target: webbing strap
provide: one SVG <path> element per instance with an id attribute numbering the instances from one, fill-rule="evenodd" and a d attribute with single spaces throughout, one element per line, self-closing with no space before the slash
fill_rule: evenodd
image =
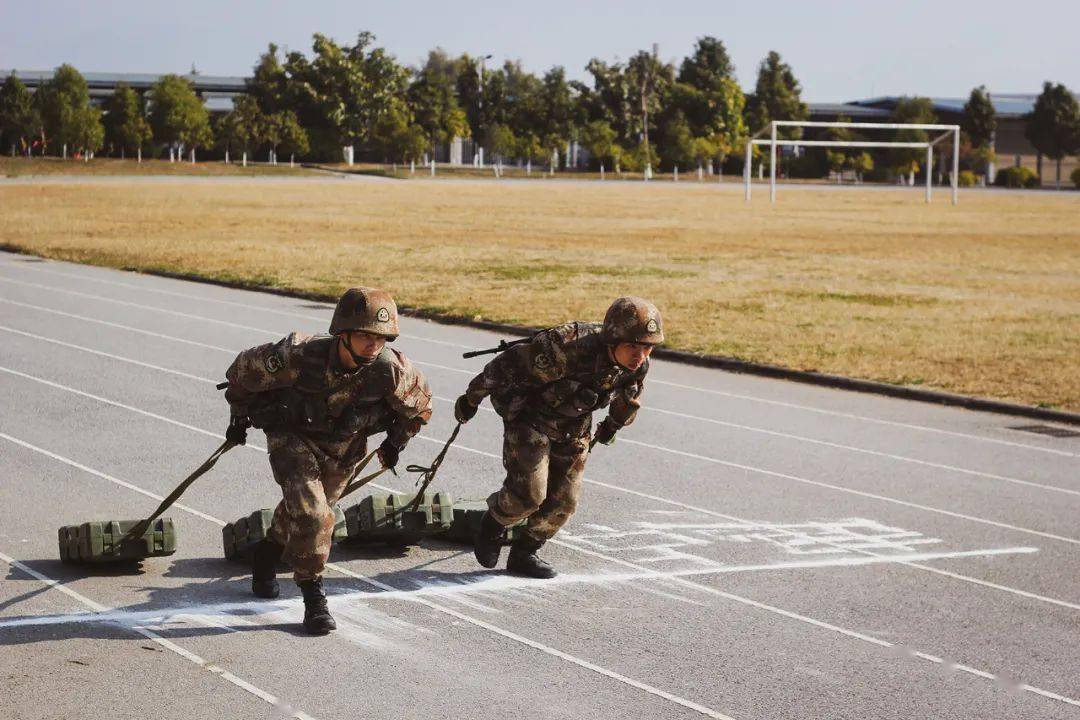
<path id="1" fill-rule="evenodd" d="M 406 467 L 407 472 L 421 473 L 416 483 L 420 486 L 414 499 L 399 512 L 407 510 L 414 511 L 418 508 L 421 499 L 425 491 L 434 480 L 437 472 L 443 461 L 450 447 L 456 439 L 463 424 L 458 422 L 444 446 L 430 466 L 410 465 Z"/>
<path id="2" fill-rule="evenodd" d="M 358 465 L 354 470 L 345 489 L 338 498 L 338 502 L 346 496 L 373 480 L 391 468 L 383 467 L 359 479 L 355 479 L 377 453 L 377 449 L 369 453 Z"/>
<path id="3" fill-rule="evenodd" d="M 134 526 L 118 541 L 114 545 L 118 546 L 130 540 L 139 538 L 149 529 L 150 525 L 168 509 L 186 490 L 192 483 L 212 468 L 221 456 L 236 445 L 231 440 L 227 440 L 213 452 L 208 459 L 178 485 L 162 502 L 151 516 L 141 521 Z"/>

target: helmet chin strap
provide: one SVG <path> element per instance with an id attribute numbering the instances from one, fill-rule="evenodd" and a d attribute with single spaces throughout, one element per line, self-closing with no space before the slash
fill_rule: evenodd
<path id="1" fill-rule="evenodd" d="M 348 331 L 339 335 L 339 340 L 344 346 L 353 361 L 357 366 L 361 366 L 369 364 L 374 361 L 375 357 L 366 357 L 358 354 L 352 349 L 350 340 L 351 336 L 351 331 Z"/>

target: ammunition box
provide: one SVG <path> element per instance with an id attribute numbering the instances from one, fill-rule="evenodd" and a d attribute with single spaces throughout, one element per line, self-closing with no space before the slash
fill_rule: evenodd
<path id="1" fill-rule="evenodd" d="M 472 545 L 475 537 L 480 527 L 482 518 L 488 507 L 487 502 L 483 500 L 459 500 L 454 504 L 452 525 L 443 538 L 449 541 Z M 506 528 L 504 544 L 508 544 L 519 535 L 526 522 L 523 520 Z"/>
<path id="2" fill-rule="evenodd" d="M 59 553 L 61 561 L 71 564 L 96 563 L 131 562 L 153 557 L 171 556 L 176 550 L 176 529 L 171 518 L 158 518 L 142 536 L 119 544 L 125 534 L 141 521 L 136 520 L 91 522 L 61 527 L 58 532 Z"/>
<path id="3" fill-rule="evenodd" d="M 222 530 L 223 547 L 225 559 L 234 562 L 246 562 L 250 560 L 250 550 L 254 545 L 267 536 L 272 522 L 274 510 L 264 508 L 225 526 Z M 338 542 L 346 539 L 346 520 L 343 512 L 335 504 L 334 508 L 335 524 L 332 542 Z"/>

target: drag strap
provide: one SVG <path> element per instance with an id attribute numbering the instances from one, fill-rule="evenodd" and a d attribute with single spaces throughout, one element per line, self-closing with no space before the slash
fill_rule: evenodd
<path id="1" fill-rule="evenodd" d="M 339 503 L 343 498 L 376 478 L 390 468 L 383 467 L 356 480 L 357 477 L 370 462 L 377 452 L 377 448 L 367 455 L 358 465 L 353 472 L 345 489 L 338 498 Z"/>
<path id="2" fill-rule="evenodd" d="M 209 458 L 177 486 L 162 502 L 150 517 L 141 521 L 134 526 L 116 543 L 117 547 L 127 541 L 142 537 L 154 521 L 164 513 L 186 490 L 192 483 L 212 468 L 221 456 L 237 445 L 229 440 L 227 440 L 213 452 Z"/>
<path id="3" fill-rule="evenodd" d="M 437 472 L 443 461 L 450 447 L 455 441 L 462 426 L 459 421 L 445 444 L 430 466 L 410 465 L 406 467 L 407 472 L 421 473 L 417 483 L 420 487 L 415 497 L 403 510 L 415 511 L 418 507 L 423 494 L 434 480 Z"/>

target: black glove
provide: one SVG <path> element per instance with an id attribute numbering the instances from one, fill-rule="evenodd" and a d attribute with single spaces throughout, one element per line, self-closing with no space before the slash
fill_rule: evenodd
<path id="1" fill-rule="evenodd" d="M 400 451 L 387 439 L 382 442 L 377 451 L 382 467 L 387 468 L 394 468 L 398 462 Z"/>
<path id="2" fill-rule="evenodd" d="M 246 445 L 247 435 L 247 428 L 250 427 L 250 421 L 246 416 L 236 415 L 232 415 L 225 434 L 227 440 L 232 442 L 237 445 Z"/>
<path id="3" fill-rule="evenodd" d="M 619 428 L 606 419 L 598 424 L 594 436 L 595 441 L 600 444 L 609 445 L 614 444 L 616 433 Z"/>
<path id="4" fill-rule="evenodd" d="M 471 402 L 466 395 L 461 395 L 455 403 L 454 409 L 455 419 L 462 424 L 466 423 L 474 417 L 478 411 L 478 407 Z"/>

